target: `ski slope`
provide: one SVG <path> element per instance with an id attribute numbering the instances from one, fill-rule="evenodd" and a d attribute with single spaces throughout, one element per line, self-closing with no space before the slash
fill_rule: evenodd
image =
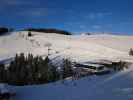
<path id="1" fill-rule="evenodd" d="M 24 31 L 20 31 L 22 32 L 15 32 L 10 35 L 2 36 L 0 38 L 0 59 L 4 59 L 12 57 L 14 57 L 15 54 L 18 53 L 24 52 L 25 54 L 30 53 L 34 53 L 32 54 L 37 55 L 46 56 L 48 53 L 47 48 L 49 48 L 45 45 L 50 44 L 51 44 L 50 49 L 51 58 L 59 56 L 59 57 L 68 58 L 69 58 L 75 61 L 82 62 L 99 60 L 101 59 L 113 61 L 120 60 L 124 60 L 132 62 L 133 61 L 133 57 L 129 56 L 128 53 L 130 48 L 133 48 L 132 41 L 133 43 L 133 36 L 119 36 L 103 34 L 97 35 L 74 35 L 70 36 L 66 35 L 62 35 L 53 33 L 48 34 L 46 33 L 32 32 L 33 36 L 31 37 L 29 37 L 27 36 L 28 32 Z"/>

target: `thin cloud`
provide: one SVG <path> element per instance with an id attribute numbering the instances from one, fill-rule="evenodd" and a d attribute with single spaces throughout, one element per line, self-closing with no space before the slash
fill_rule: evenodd
<path id="1" fill-rule="evenodd" d="M 31 8 L 33 9 L 24 10 L 20 12 L 17 13 L 19 17 L 20 16 L 31 17 L 38 17 L 47 16 L 48 15 L 47 10 L 46 8 Z"/>
<path id="2" fill-rule="evenodd" d="M 25 4 L 26 4 L 24 1 L 20 0 L 1 0 L 1 4 L 7 6 L 5 5 L 10 6 L 18 5 Z"/>
<path id="3" fill-rule="evenodd" d="M 8 7 L 11 6 L 36 6 L 41 4 L 41 2 L 35 1 L 34 0 L 34 4 L 32 0 L 1 0 L 0 2 L 0 6 Z"/>
<path id="4" fill-rule="evenodd" d="M 79 28 L 81 29 L 85 29 L 87 27 L 84 25 L 80 25 Z"/>
<path id="5" fill-rule="evenodd" d="M 96 14 L 98 17 L 111 16 L 112 14 L 113 13 L 107 12 L 103 13 L 105 12 L 100 12 Z"/>
<path id="6" fill-rule="evenodd" d="M 95 19 L 96 17 L 95 13 L 91 13 L 85 17 L 87 17 L 87 18 L 91 19 Z"/>
<path id="7" fill-rule="evenodd" d="M 99 25 L 93 25 L 92 28 L 95 29 L 100 29 L 103 28 Z"/>
<path id="8" fill-rule="evenodd" d="M 113 14 L 109 12 L 98 12 L 96 13 L 90 13 L 85 17 L 91 19 L 91 20 L 95 19 L 102 18 L 109 16 L 111 16 Z"/>

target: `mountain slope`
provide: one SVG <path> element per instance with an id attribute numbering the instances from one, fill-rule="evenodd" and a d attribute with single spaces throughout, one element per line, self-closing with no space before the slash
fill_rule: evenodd
<path id="1" fill-rule="evenodd" d="M 16 32 L 10 35 L 0 37 L 0 59 L 3 59 L 12 57 L 17 53 L 23 52 L 26 53 L 32 53 L 35 55 L 39 55 L 46 56 L 48 51 L 47 50 L 47 44 L 49 44 L 51 45 L 50 50 L 51 57 L 54 57 L 59 56 L 68 58 L 68 57 L 75 61 L 80 61 L 82 62 L 90 60 L 97 60 L 101 59 L 112 60 L 125 60 L 132 61 L 133 59 L 132 57 L 128 56 L 129 49 L 133 47 L 132 43 L 133 41 L 133 37 L 125 36 L 105 35 L 107 34 L 102 35 L 98 35 L 80 36 L 82 35 L 75 36 L 71 36 L 55 34 L 47 34 L 36 32 L 32 32 L 33 36 L 31 37 L 29 37 L 27 36 L 28 32 L 24 31 L 20 32 Z"/>

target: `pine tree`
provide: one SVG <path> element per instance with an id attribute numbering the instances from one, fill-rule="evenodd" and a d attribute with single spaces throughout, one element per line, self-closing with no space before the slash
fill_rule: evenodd
<path id="1" fill-rule="evenodd" d="M 48 80 L 49 82 L 53 82 L 57 80 L 59 80 L 60 76 L 59 78 L 59 72 L 57 70 L 56 66 L 55 66 L 51 64 L 49 64 L 48 75 Z"/>
<path id="2" fill-rule="evenodd" d="M 47 56 L 43 61 L 42 57 L 39 57 L 38 60 L 38 64 L 39 72 L 38 70 L 39 79 L 40 83 L 44 83 L 43 82 L 45 83 L 48 82 L 48 66 L 49 58 Z"/>
<path id="3" fill-rule="evenodd" d="M 25 83 L 26 75 L 26 61 L 25 57 L 23 53 L 22 53 L 19 55 L 16 54 L 15 60 L 11 62 L 8 70 L 8 80 L 9 78 L 8 82 L 9 80 L 11 84 L 16 84 L 20 85 Z"/>
<path id="4" fill-rule="evenodd" d="M 5 68 L 4 64 L 0 64 L 0 82 L 5 82 L 6 81 L 5 72 Z"/>
<path id="5" fill-rule="evenodd" d="M 8 75 L 7 73 L 8 79 L 8 83 L 11 84 L 16 83 L 17 76 L 16 71 L 16 62 L 15 61 L 17 60 L 11 62 L 9 67 L 8 70 Z"/>
<path id="6" fill-rule="evenodd" d="M 16 54 L 16 56 L 14 60 L 14 61 L 11 62 L 6 72 L 3 72 L 7 74 L 4 76 L 8 76 L 6 78 L 8 83 L 10 84 L 17 85 L 25 85 L 30 84 L 28 85 L 36 84 L 52 82 L 58 80 L 59 80 L 59 74 L 55 66 L 51 63 L 49 58 L 47 56 L 44 60 L 41 56 L 33 57 L 33 55 L 32 54 L 28 54 L 27 58 L 22 52 L 20 55 Z M 2 72 L 0 74 L 2 74 L 0 77 L 0 79 L 4 79 L 1 77 L 3 76 Z M 2 69 L 0 69 L 0 71 L 2 71 L 4 70 Z M 1 68 L 3 68 L 2 66 Z"/>
<path id="7" fill-rule="evenodd" d="M 72 76 L 73 72 L 72 68 L 72 64 L 71 61 L 70 61 L 67 59 L 66 58 L 63 62 L 63 78 L 69 77 Z"/>

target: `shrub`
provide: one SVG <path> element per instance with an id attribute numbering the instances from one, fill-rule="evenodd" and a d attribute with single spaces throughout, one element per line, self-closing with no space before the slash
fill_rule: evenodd
<path id="1" fill-rule="evenodd" d="M 31 37 L 32 35 L 31 31 L 28 32 L 28 37 Z"/>

